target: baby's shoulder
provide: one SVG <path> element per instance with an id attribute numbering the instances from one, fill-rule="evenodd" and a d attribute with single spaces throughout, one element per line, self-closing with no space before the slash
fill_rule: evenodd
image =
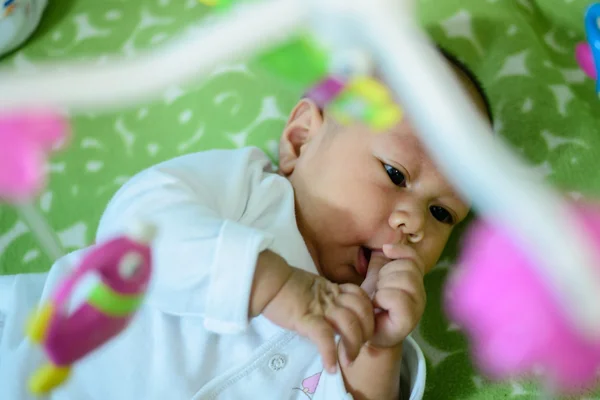
<path id="1" fill-rule="evenodd" d="M 250 169 L 257 169 L 265 171 L 275 170 L 273 162 L 263 150 L 257 147 L 248 146 L 236 149 L 211 149 L 183 155 L 157 164 L 150 168 L 150 170 L 163 170 L 172 171 L 177 169 L 190 170 L 199 170 L 203 172 L 213 172 L 217 173 L 221 170 L 230 173 L 237 170 L 242 171 L 246 171 Z"/>

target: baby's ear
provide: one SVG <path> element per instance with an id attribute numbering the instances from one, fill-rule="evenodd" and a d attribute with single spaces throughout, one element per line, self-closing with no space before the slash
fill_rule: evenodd
<path id="1" fill-rule="evenodd" d="M 313 137 L 319 133 L 323 124 L 323 120 L 322 113 L 314 102 L 308 99 L 302 99 L 294 108 L 291 113 L 288 121 L 282 133 L 279 149 L 279 170 L 286 176 L 290 175 L 294 170 L 296 163 L 302 152 L 303 146 L 309 142 Z"/>

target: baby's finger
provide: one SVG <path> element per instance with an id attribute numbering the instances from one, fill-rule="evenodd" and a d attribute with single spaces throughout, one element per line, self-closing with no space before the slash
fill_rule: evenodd
<path id="1" fill-rule="evenodd" d="M 336 331 L 340 334 L 342 343 L 346 347 L 349 362 L 354 361 L 358 355 L 362 346 L 366 342 L 363 337 L 362 328 L 359 320 L 351 310 L 342 307 L 336 306 L 327 310 L 325 317 L 332 325 Z"/>
<path id="2" fill-rule="evenodd" d="M 398 273 L 391 274 L 385 279 L 378 281 L 377 286 L 377 291 L 388 290 L 393 290 L 404 296 L 404 298 L 415 305 L 419 305 L 425 301 L 426 297 L 426 292 L 422 280 L 414 280 L 418 279 L 406 272 L 396 272 Z"/>
<path id="3" fill-rule="evenodd" d="M 360 323 L 362 331 L 362 337 L 364 341 L 368 341 L 372 337 L 374 330 L 374 314 L 371 299 L 359 288 L 362 293 L 352 294 L 347 293 L 343 287 L 341 287 L 342 292 L 336 299 L 336 304 L 352 311 Z"/>
<path id="4" fill-rule="evenodd" d="M 340 291 L 344 293 L 353 294 L 362 297 L 370 303 L 371 299 L 365 290 L 364 290 L 360 287 L 354 284 L 346 283 L 348 284 L 343 284 L 339 285 Z"/>
<path id="5" fill-rule="evenodd" d="M 391 339 L 391 343 L 396 343 L 403 340 L 416 326 L 424 310 L 424 301 L 417 304 L 407 300 L 405 294 L 393 289 L 384 289 L 377 292 L 374 302 L 377 306 L 386 311 L 387 317 L 384 313 L 378 316 L 382 331 L 386 333 L 383 335 Z"/>
<path id="6" fill-rule="evenodd" d="M 398 258 L 400 259 L 395 259 L 384 266 L 381 270 L 379 275 L 379 279 L 383 279 L 386 274 L 395 271 L 411 271 L 418 274 L 422 279 L 425 271 L 424 265 L 420 260 L 420 258 L 413 259 L 411 258 Z"/>
<path id="7" fill-rule="evenodd" d="M 385 256 L 391 259 L 406 258 L 411 250 L 414 251 L 412 248 L 401 243 L 394 243 L 392 244 L 385 244 L 382 246 L 382 250 Z"/>
<path id="8" fill-rule="evenodd" d="M 424 265 L 416 250 L 411 247 L 401 243 L 395 244 L 387 244 L 383 245 L 382 249 L 385 256 L 393 260 L 409 260 L 413 262 L 420 269 L 424 272 Z"/>
<path id="9" fill-rule="evenodd" d="M 401 267 L 397 269 L 390 269 L 382 272 L 381 276 L 377 283 L 377 288 L 384 287 L 395 287 L 399 285 L 422 285 L 424 280 L 421 271 L 417 268 L 405 268 Z"/>
<path id="10" fill-rule="evenodd" d="M 426 302 L 426 298 L 417 299 L 403 291 L 399 291 L 395 289 L 383 289 L 378 291 L 374 299 L 375 304 L 382 309 L 388 312 L 389 318 L 393 323 L 399 326 L 407 324 L 409 327 L 414 327 L 420 318 L 424 311 Z"/>
<path id="11" fill-rule="evenodd" d="M 335 332 L 328 322 L 323 319 L 315 317 L 307 320 L 302 327 L 297 328 L 297 332 L 306 337 L 310 340 L 317 346 L 318 350 L 321 355 L 324 367 L 330 373 L 335 373 L 337 369 L 337 347 L 335 341 Z"/>
<path id="12" fill-rule="evenodd" d="M 373 251 L 371 257 L 368 267 L 366 276 L 362 284 L 361 283 L 361 287 L 369 296 L 373 295 L 375 288 L 375 284 L 379 277 L 379 272 L 390 260 L 382 252 L 376 251 L 378 252 Z"/>

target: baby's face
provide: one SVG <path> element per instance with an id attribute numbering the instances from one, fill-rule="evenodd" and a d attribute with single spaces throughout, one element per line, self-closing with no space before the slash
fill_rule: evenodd
<path id="1" fill-rule="evenodd" d="M 323 120 L 315 106 L 310 101 L 302 101 L 295 109 L 282 138 L 280 160 L 281 171 L 289 178 L 295 190 L 297 219 L 300 230 L 322 275 L 335 282 L 349 282 L 359 284 L 364 280 L 370 255 L 374 251 L 380 251 L 384 244 L 400 243 L 406 250 L 407 257 L 418 257 L 426 272 L 435 265 L 455 225 L 466 217 L 469 207 L 453 189 L 428 156 L 416 136 L 410 123 L 405 119 L 391 130 L 377 134 L 363 125 L 340 126 Z"/>

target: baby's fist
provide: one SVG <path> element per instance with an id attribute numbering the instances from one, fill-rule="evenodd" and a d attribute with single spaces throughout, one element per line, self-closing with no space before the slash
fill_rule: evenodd
<path id="1" fill-rule="evenodd" d="M 413 250 L 402 245 L 385 245 L 382 253 L 373 253 L 370 262 L 368 273 L 362 287 L 372 296 L 373 305 L 377 308 L 375 319 L 375 333 L 370 342 L 374 347 L 394 347 L 402 342 L 416 326 L 424 311 L 426 300 L 426 295 L 423 280 L 423 273 L 424 269 L 419 257 Z"/>
<path id="2" fill-rule="evenodd" d="M 358 286 L 351 284 L 338 285 L 323 278 L 300 269 L 292 268 L 293 272 L 277 294 L 264 309 L 263 315 L 274 323 L 286 329 L 292 330 L 309 339 L 317 346 L 322 356 L 324 366 L 330 372 L 335 372 L 338 356 L 335 335 L 339 333 L 341 342 L 345 349 L 343 363 L 348 364 L 356 359 L 363 345 L 371 339 L 374 328 L 373 306 L 367 294 Z"/>

